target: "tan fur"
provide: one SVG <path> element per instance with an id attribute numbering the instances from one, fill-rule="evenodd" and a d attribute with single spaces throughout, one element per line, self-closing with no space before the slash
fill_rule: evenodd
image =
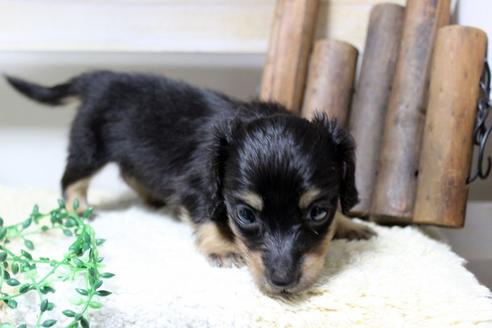
<path id="1" fill-rule="evenodd" d="M 265 277 L 265 269 L 261 255 L 261 253 L 256 251 L 251 251 L 244 243 L 241 239 L 240 234 L 234 224 L 230 223 L 231 229 L 236 237 L 236 244 L 242 255 L 247 266 L 249 270 L 252 275 L 255 282 L 260 288 L 266 292 L 269 292 L 264 288 L 267 284 Z"/>
<path id="2" fill-rule="evenodd" d="M 263 210 L 263 199 L 257 194 L 253 192 L 249 191 L 245 191 L 238 194 L 235 196 L 237 197 L 253 208 L 259 211 Z"/>
<path id="3" fill-rule="evenodd" d="M 338 238 L 343 238 L 352 240 L 369 239 L 377 234 L 370 228 L 365 225 L 355 222 L 338 212 L 335 213 L 335 219 L 337 227 L 335 237 Z"/>
<path id="4" fill-rule="evenodd" d="M 79 203 L 79 207 L 77 210 L 78 213 L 82 213 L 89 207 L 87 201 L 87 192 L 90 180 L 90 178 L 84 178 L 68 186 L 65 191 L 65 195 L 66 205 L 68 210 L 73 211 L 73 203 L 76 198 Z"/>
<path id="5" fill-rule="evenodd" d="M 299 208 L 304 209 L 308 207 L 316 198 L 320 194 L 320 190 L 316 188 L 313 188 L 308 190 L 302 194 L 299 200 Z"/>
<path id="6" fill-rule="evenodd" d="M 304 255 L 304 259 L 302 265 L 302 274 L 301 279 L 299 283 L 296 287 L 296 291 L 300 291 L 305 289 L 313 285 L 316 281 L 322 272 L 324 268 L 329 247 L 335 233 L 336 227 L 335 221 L 330 228 L 328 232 L 320 244 L 314 249 Z"/>
<path id="7" fill-rule="evenodd" d="M 299 284 L 292 291 L 292 293 L 303 290 L 311 286 L 317 279 L 321 273 L 324 267 L 330 242 L 332 240 L 336 227 L 333 225 L 324 239 L 319 246 L 306 254 L 302 266 L 302 275 Z M 265 268 L 262 257 L 260 252 L 249 250 L 239 237 L 237 240 L 237 244 L 242 253 L 248 268 L 253 277 L 256 284 L 262 291 L 268 294 L 275 294 L 279 292 L 272 288 L 267 281 L 265 275 Z M 237 231 L 233 228 L 234 233 L 238 235 Z"/>
<path id="8" fill-rule="evenodd" d="M 150 194 L 140 183 L 137 179 L 131 176 L 121 172 L 121 176 L 126 183 L 146 202 L 151 204 L 154 200 L 154 199 Z"/>
<path id="9" fill-rule="evenodd" d="M 177 217 L 182 221 L 193 226 L 194 224 L 191 216 L 189 212 L 184 206 L 180 206 L 177 211 Z"/>
<path id="10" fill-rule="evenodd" d="M 306 289 L 313 285 L 324 270 L 325 264 L 331 241 L 336 234 L 361 239 L 369 238 L 374 235 L 373 231 L 364 225 L 354 222 L 337 211 L 334 220 L 325 237 L 317 247 L 304 254 L 301 271 L 301 278 L 298 285 L 289 292 L 296 293 Z M 239 233 L 233 224 L 230 224 L 233 232 L 237 237 L 236 243 L 252 275 L 257 286 L 267 294 L 276 294 L 279 292 L 272 288 L 267 281 L 265 275 L 265 268 L 262 257 L 260 252 L 249 250 L 242 240 Z"/>
<path id="11" fill-rule="evenodd" d="M 210 222 L 195 225 L 196 245 L 200 252 L 208 256 L 218 257 L 219 259 L 223 260 L 227 257 L 240 253 L 239 249 L 233 241 L 230 241 L 218 227 L 216 223 Z"/>

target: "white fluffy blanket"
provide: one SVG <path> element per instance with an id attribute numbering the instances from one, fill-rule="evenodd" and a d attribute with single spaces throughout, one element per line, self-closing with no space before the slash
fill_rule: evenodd
<path id="1" fill-rule="evenodd" d="M 118 274 L 106 283 L 106 288 L 114 292 L 104 300 L 106 305 L 90 317 L 93 327 L 367 327 L 492 327 L 492 300 L 490 291 L 479 284 L 473 275 L 464 268 L 464 260 L 451 251 L 449 247 L 415 228 L 389 228 L 375 227 L 379 236 L 369 241 L 335 241 L 332 245 L 324 274 L 317 286 L 294 301 L 284 302 L 262 295 L 255 286 L 246 268 L 224 269 L 210 267 L 204 258 L 195 251 L 190 227 L 142 206 L 134 200 L 115 200 L 103 193 L 92 192 L 89 198 L 95 206 L 99 205 L 98 214 L 93 224 L 99 236 L 108 239 L 102 250 L 107 264 L 106 270 Z M 0 187 L 0 214 L 9 224 L 24 219 L 36 202 L 45 212 L 55 206 L 58 193 L 38 190 L 14 190 Z M 26 305 L 10 315 L 0 312 L 0 320 L 32 320 L 36 313 L 36 298 L 31 298 Z M 37 251 L 46 255 L 57 253 L 67 244 L 63 237 L 37 239 Z M 58 288 L 55 295 L 58 313 L 73 296 L 73 289 Z"/>

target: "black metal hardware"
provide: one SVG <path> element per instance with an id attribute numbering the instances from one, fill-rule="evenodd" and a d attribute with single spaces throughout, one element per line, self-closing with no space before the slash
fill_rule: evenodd
<path id="1" fill-rule="evenodd" d="M 492 169 L 492 159 L 489 155 L 485 158 L 486 145 L 489 137 L 492 131 L 492 122 L 488 122 L 488 117 L 492 107 L 490 99 L 491 83 L 491 72 L 487 60 L 485 60 L 482 74 L 480 82 L 480 94 L 477 107 L 477 114 L 475 126 L 472 137 L 474 146 L 478 147 L 478 151 L 475 172 L 468 177 L 467 184 L 479 179 L 485 180 L 490 174 Z"/>

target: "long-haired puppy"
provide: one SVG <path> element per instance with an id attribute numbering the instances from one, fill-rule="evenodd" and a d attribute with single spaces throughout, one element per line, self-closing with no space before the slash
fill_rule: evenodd
<path id="1" fill-rule="evenodd" d="M 122 178 L 150 204 L 168 206 L 192 223 L 198 248 L 213 262 L 223 266 L 246 263 L 260 289 L 269 294 L 295 293 L 312 286 L 322 270 L 330 242 L 334 236 L 365 239 L 374 234 L 371 229 L 351 221 L 336 211 L 339 205 L 343 214 L 358 202 L 358 195 L 354 183 L 354 144 L 348 133 L 333 121 L 318 115 L 311 122 L 290 113 L 277 103 L 237 101 L 219 93 L 201 89 L 165 77 L 136 74 L 124 74 L 100 71 L 80 75 L 65 83 L 51 87 L 45 87 L 7 76 L 8 83 L 27 97 L 49 105 L 59 105 L 71 97 L 79 97 L 81 103 L 71 127 L 68 159 L 61 183 L 64 196 L 69 204 L 78 198 L 81 212 L 87 207 L 86 194 L 91 177 L 107 163 L 114 162 L 120 167 Z"/>

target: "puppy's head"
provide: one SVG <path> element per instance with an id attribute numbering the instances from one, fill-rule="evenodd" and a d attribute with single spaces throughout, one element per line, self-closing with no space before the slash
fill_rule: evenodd
<path id="1" fill-rule="evenodd" d="M 218 196 L 225 206 L 228 223 L 258 286 L 264 291 L 271 294 L 299 292 L 313 284 L 324 266 L 326 254 L 335 229 L 334 218 L 339 202 L 344 213 L 358 201 L 354 180 L 354 166 L 353 143 L 349 135 L 333 121 L 329 120 L 324 116 L 317 116 L 311 121 L 288 115 L 279 115 L 259 119 L 246 123 L 238 123 L 223 131 L 218 167 L 216 180 Z"/>

